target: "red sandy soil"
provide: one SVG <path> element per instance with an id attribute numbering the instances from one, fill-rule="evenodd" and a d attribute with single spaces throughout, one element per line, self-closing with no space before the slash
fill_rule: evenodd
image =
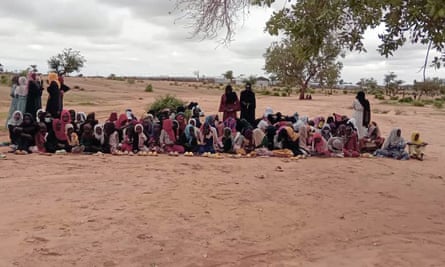
<path id="1" fill-rule="evenodd" d="M 445 266 L 445 167 L 443 163 L 445 143 L 442 132 L 445 122 L 445 112 L 428 107 L 393 106 L 380 104 L 370 96 L 374 120 L 378 121 L 385 136 L 392 127 L 399 126 L 406 139 L 413 130 L 419 130 L 429 144 L 424 162 L 412 160 L 403 162 L 389 159 L 327 159 L 313 158 L 297 161 L 275 158 L 235 159 L 215 159 L 196 157 L 153 157 L 61 155 L 45 156 L 37 155 L 19 156 L 8 154 L 8 159 L 0 161 L 0 266 L 371 266 Z M 98 111 L 99 118 L 104 119 L 113 110 L 120 111 L 132 106 L 138 116 L 156 96 L 171 92 L 187 101 L 197 100 L 208 115 L 216 111 L 222 90 L 171 85 L 167 82 L 153 82 L 154 93 L 142 92 L 147 82 L 130 85 L 125 82 L 71 78 L 66 81 L 71 86 L 77 85 L 85 90 L 74 90 L 66 94 L 66 107 L 86 111 Z M 287 97 L 258 96 L 258 117 L 268 105 L 289 115 L 295 111 L 311 117 L 337 112 L 350 115 L 354 95 L 314 96 L 313 101 L 298 101 L 297 96 Z M 0 87 L 0 112 L 4 115 L 9 106 L 8 88 Z M 8 140 L 4 130 L 0 135 L 1 142 Z M 0 148 L 0 152 L 6 152 L 8 148 Z"/>

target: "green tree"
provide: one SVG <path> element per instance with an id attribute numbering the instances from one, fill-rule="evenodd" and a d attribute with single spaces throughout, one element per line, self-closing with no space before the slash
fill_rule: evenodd
<path id="1" fill-rule="evenodd" d="M 365 30 L 378 27 L 383 23 L 385 30 L 378 36 L 381 42 L 378 48 L 381 54 L 387 57 L 408 41 L 413 43 L 430 44 L 432 49 L 445 53 L 445 2 L 441 0 L 419 0 L 413 1 L 391 0 L 368 1 L 346 0 L 336 0 L 330 1 L 324 0 L 316 1 L 288 0 L 286 5 L 281 9 L 273 13 L 266 27 L 269 33 L 275 35 L 284 34 L 290 36 L 304 36 L 313 46 L 307 49 L 306 53 L 316 55 L 321 51 L 326 37 L 334 33 L 341 46 L 350 50 L 366 51 L 363 42 Z M 225 40 L 231 40 L 240 16 L 248 14 L 250 5 L 270 6 L 276 0 L 222 0 L 218 1 L 204 0 L 176 0 L 178 8 L 184 13 L 184 17 L 193 20 L 192 26 L 196 34 L 200 33 L 206 36 L 214 37 L 221 29 L 225 29 Z M 445 54 L 433 61 L 436 67 L 440 67 L 440 61 L 445 62 Z"/>
<path id="2" fill-rule="evenodd" d="M 48 61 L 49 68 L 56 72 L 60 75 L 69 74 L 73 72 L 79 72 L 82 67 L 84 67 L 86 60 L 80 53 L 81 52 L 71 49 L 73 48 L 67 48 L 69 49 L 64 49 L 61 53 L 56 56 L 51 57 Z"/>
<path id="3" fill-rule="evenodd" d="M 396 80 L 397 76 L 394 72 L 390 72 L 389 74 L 385 74 L 384 78 L 385 90 L 385 94 L 389 96 L 390 95 L 396 90 L 397 86 Z"/>
<path id="4" fill-rule="evenodd" d="M 230 70 L 226 71 L 226 72 L 222 74 L 224 78 L 230 80 L 231 84 L 234 78 L 233 73 L 233 71 L 231 70 Z"/>
<path id="5" fill-rule="evenodd" d="M 432 97 L 436 95 L 440 94 L 444 87 L 443 81 L 438 78 L 434 78 L 432 79 L 428 79 L 424 82 L 420 82 L 414 81 L 414 85 L 413 88 L 417 96 L 417 99 L 420 100 L 423 95 L 431 96 Z"/>
<path id="6" fill-rule="evenodd" d="M 266 72 L 275 75 L 286 87 L 301 86 L 300 99 L 304 99 L 305 93 L 311 80 L 318 81 L 327 81 L 327 76 L 330 75 L 329 80 L 332 81 L 338 79 L 342 65 L 336 59 L 340 53 L 340 49 L 331 37 L 327 40 L 319 54 L 312 56 L 308 55 L 303 52 L 308 46 L 302 38 L 295 40 L 288 38 L 278 42 L 274 42 L 267 50 L 264 56 L 266 61 L 265 66 Z"/>
<path id="7" fill-rule="evenodd" d="M 356 85 L 360 87 L 361 90 L 368 92 L 373 92 L 378 89 L 378 85 L 376 80 L 375 79 L 371 77 L 372 78 L 361 78 L 359 82 L 356 83 Z"/>
<path id="8" fill-rule="evenodd" d="M 243 83 L 247 84 L 245 83 L 250 83 L 251 85 L 255 85 L 256 81 L 257 81 L 257 77 L 254 75 L 250 75 L 249 77 L 244 79 L 243 82 Z"/>

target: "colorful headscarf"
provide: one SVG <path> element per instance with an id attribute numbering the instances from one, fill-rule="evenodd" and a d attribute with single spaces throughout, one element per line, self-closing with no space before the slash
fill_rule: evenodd
<path id="1" fill-rule="evenodd" d="M 414 131 L 413 133 L 412 131 L 411 138 L 411 143 L 415 144 L 416 145 L 421 145 L 423 142 L 420 137 L 420 133 L 418 131 Z M 417 140 L 415 139 L 416 135 L 418 135 L 418 139 Z"/>
<path id="2" fill-rule="evenodd" d="M 59 141 L 67 141 L 67 137 L 65 129 L 67 123 L 65 123 L 60 119 L 53 119 L 52 124 L 52 126 L 54 133 L 56 137 Z"/>
<path id="3" fill-rule="evenodd" d="M 164 119 L 162 123 L 162 129 L 166 132 L 169 137 L 171 141 L 175 142 L 176 140 L 176 136 L 173 129 L 173 121 L 170 119 Z"/>
<path id="4" fill-rule="evenodd" d="M 52 72 L 48 74 L 48 81 L 50 85 L 52 82 L 56 82 L 57 85 L 60 90 L 61 86 L 61 85 L 58 78 L 58 74 L 53 72 Z"/>

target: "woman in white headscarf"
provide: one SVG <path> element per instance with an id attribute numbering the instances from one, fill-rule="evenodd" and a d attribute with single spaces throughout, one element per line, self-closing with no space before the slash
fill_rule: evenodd
<path id="1" fill-rule="evenodd" d="M 18 86 L 18 76 L 14 76 L 12 79 L 11 91 L 10 92 L 11 102 L 9 111 L 8 116 L 6 119 L 5 127 L 7 128 L 8 127 L 8 123 L 11 118 L 12 117 L 14 112 L 17 111 L 17 104 L 18 98 L 17 94 L 16 89 Z"/>
<path id="2" fill-rule="evenodd" d="M 389 157 L 400 160 L 405 160 L 409 159 L 409 154 L 405 151 L 406 143 L 401 134 L 401 129 L 399 128 L 394 128 L 390 133 L 389 137 L 386 139 L 381 149 L 376 150 L 374 154 L 375 156 L 380 157 Z"/>
<path id="3" fill-rule="evenodd" d="M 17 105 L 16 110 L 20 111 L 24 114 L 26 111 L 26 107 L 28 92 L 28 81 L 26 77 L 22 76 L 23 77 L 19 77 L 18 81 L 18 85 L 16 88 L 16 92 L 18 100 L 17 101 Z"/>

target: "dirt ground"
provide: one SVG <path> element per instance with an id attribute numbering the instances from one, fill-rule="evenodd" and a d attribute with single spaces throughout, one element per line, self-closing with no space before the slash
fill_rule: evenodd
<path id="1" fill-rule="evenodd" d="M 424 162 L 412 160 L 403 162 L 387 159 L 327 159 L 313 158 L 296 161 L 276 158 L 220 159 L 158 156 L 153 157 L 61 155 L 45 156 L 36 155 L 20 156 L 8 154 L 7 160 L 0 160 L 0 266 L 354 266 L 445 266 L 445 168 L 443 164 L 445 143 L 442 131 L 445 124 L 445 112 L 429 107 L 395 106 L 381 104 L 369 96 L 373 110 L 372 119 L 378 122 L 385 137 L 394 126 L 401 127 L 404 138 L 409 138 L 411 131 L 419 130 L 429 144 Z M 102 121 L 112 111 L 121 111 L 131 106 L 137 115 L 141 115 L 156 96 L 170 93 L 189 101 L 198 101 L 207 114 L 216 113 L 220 96 L 223 91 L 205 86 L 174 85 L 168 82 L 153 82 L 154 93 L 143 92 L 147 82 L 131 84 L 98 79 L 68 78 L 66 84 L 80 88 L 66 93 L 65 107 L 87 112 L 96 111 Z M 296 96 L 287 97 L 257 96 L 257 116 L 268 106 L 287 114 L 295 112 L 312 117 L 336 112 L 351 115 L 352 94 L 331 96 L 315 95 L 313 101 L 299 101 Z M 2 126 L 9 106 L 9 88 L 0 87 L 0 122 Z M 0 134 L 0 141 L 8 141 L 4 129 Z M 9 150 L 0 146 L 0 153 Z"/>

